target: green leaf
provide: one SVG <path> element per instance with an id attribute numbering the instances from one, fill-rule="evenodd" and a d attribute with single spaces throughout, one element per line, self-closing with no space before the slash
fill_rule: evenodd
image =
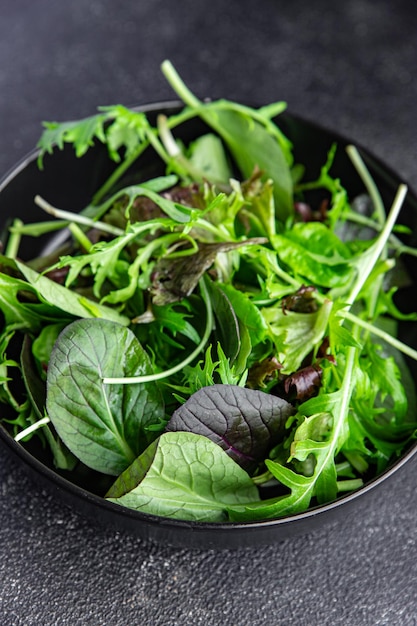
<path id="1" fill-rule="evenodd" d="M 77 157 L 83 156 L 94 143 L 95 139 L 107 144 L 110 157 L 118 163 L 121 158 L 119 152 L 121 148 L 125 148 L 125 157 L 130 158 L 136 154 L 139 147 L 145 143 L 147 133 L 150 127 L 145 114 L 131 110 L 121 105 L 113 105 L 105 107 L 100 107 L 100 112 L 95 115 L 79 120 L 64 122 L 44 122 L 45 129 L 40 138 L 37 145 L 40 150 L 39 163 L 41 167 L 45 153 L 52 153 L 54 148 L 63 149 L 65 142 L 73 145 Z"/>
<path id="2" fill-rule="evenodd" d="M 99 115 L 90 116 L 81 120 L 70 121 L 61 123 L 57 122 L 44 122 L 45 129 L 38 142 L 37 147 L 41 149 L 39 160 L 40 165 L 45 153 L 52 153 L 54 148 L 63 149 L 65 143 L 73 143 L 77 158 L 80 157 L 94 144 L 94 139 L 97 138 L 103 142 L 105 141 L 104 124 L 108 116 L 105 114 L 97 114 Z"/>
<path id="3" fill-rule="evenodd" d="M 22 302 L 18 295 L 28 289 L 25 282 L 19 279 L 0 273 L 0 307 L 5 320 L 6 325 L 11 325 L 22 328 L 37 328 L 41 322 L 41 317 L 35 309 L 36 305 L 29 302 Z M 30 288 L 29 292 L 34 292 Z"/>
<path id="4" fill-rule="evenodd" d="M 191 143 L 188 148 L 190 153 L 189 159 L 195 168 L 202 174 L 205 179 L 210 181 L 227 183 L 232 176 L 232 172 L 225 153 L 223 145 L 219 137 L 210 133 L 201 136 Z"/>
<path id="5" fill-rule="evenodd" d="M 320 222 L 296 223 L 292 228 L 282 235 L 277 235 L 272 238 L 272 243 L 282 261 L 288 265 L 296 276 L 301 276 L 309 280 L 312 284 L 332 288 L 346 285 L 352 275 L 352 269 L 350 265 L 351 256 L 349 250 L 332 231 Z"/>
<path id="6" fill-rule="evenodd" d="M 109 320 L 77 320 L 66 327 L 57 340 L 49 363 L 47 379 L 47 412 L 60 437 L 70 450 L 87 466 L 106 474 L 118 475 L 137 457 L 156 436 L 148 427 L 162 423 L 164 411 L 161 395 L 156 383 L 128 385 L 104 385 L 103 377 L 138 376 L 153 373 L 149 359 L 134 335 L 129 329 Z"/>
<path id="7" fill-rule="evenodd" d="M 192 433 L 172 432 L 165 433 L 138 459 L 117 480 L 106 496 L 110 500 L 135 510 L 166 517 L 185 520 L 215 522 L 227 521 L 229 508 L 235 505 L 259 500 L 257 489 L 246 472 L 236 463 L 216 444 L 205 437 Z"/>
<path id="8" fill-rule="evenodd" d="M 255 226 L 259 226 L 255 234 L 267 236 L 270 240 L 276 233 L 275 214 L 274 191 L 272 180 L 261 182 L 257 176 L 253 176 L 244 186 L 244 196 L 249 206 L 242 209 L 240 217 L 244 214 L 244 218 L 250 221 Z"/>
<path id="9" fill-rule="evenodd" d="M 238 319 L 235 311 L 228 297 L 220 287 L 218 283 L 212 281 L 208 283 L 211 302 L 216 321 L 216 336 L 226 356 L 233 363 L 237 359 L 241 345 L 241 337 Z"/>
<path id="10" fill-rule="evenodd" d="M 179 333 L 190 339 L 193 343 L 198 344 L 201 338 L 198 332 L 187 319 L 187 317 L 192 317 L 190 313 L 171 303 L 171 304 L 160 306 L 154 306 L 152 310 L 154 318 L 154 323 L 158 332 L 163 334 L 165 329 L 167 329 L 172 333 L 174 337 Z M 184 300 L 184 304 L 188 303 Z"/>
<path id="11" fill-rule="evenodd" d="M 260 113 L 247 107 L 240 106 L 226 100 L 221 100 L 204 104 L 197 99 L 185 85 L 169 61 L 165 61 L 162 65 L 162 69 L 170 83 L 179 96 L 189 107 L 196 110 L 198 114 L 225 142 L 244 178 L 250 178 L 255 170 L 261 170 L 265 179 L 271 179 L 274 184 L 274 198 L 277 218 L 284 222 L 294 213 L 293 200 L 293 186 L 291 173 L 287 158 L 288 154 L 288 143 L 269 118 L 271 111 L 266 108 L 260 109 Z"/>
<path id="12" fill-rule="evenodd" d="M 199 361 L 195 366 L 186 366 L 183 371 L 186 384 L 178 389 L 180 392 L 184 392 L 188 397 L 201 388 L 215 383 L 215 373 L 219 365 L 219 361 L 213 361 L 212 354 L 212 344 L 209 344 L 204 356 L 204 360 Z"/>
<path id="13" fill-rule="evenodd" d="M 219 101 L 220 106 L 216 108 L 215 104 L 200 111 L 200 115 L 219 135 L 224 140 L 232 154 L 244 178 L 249 178 L 257 168 L 263 173 L 264 179 L 271 179 L 274 184 L 274 194 L 276 217 L 282 221 L 293 214 L 293 193 L 291 173 L 283 151 L 279 142 L 261 124 L 250 117 L 230 108 L 225 108 L 225 101 Z"/>
<path id="14" fill-rule="evenodd" d="M 231 516 L 235 520 L 250 520 L 280 517 L 284 515 L 294 514 L 307 509 L 314 496 L 321 503 L 334 500 L 338 492 L 335 459 L 349 435 L 349 406 L 354 387 L 353 369 L 355 361 L 355 348 L 348 347 L 343 380 L 338 391 L 331 393 L 323 393 L 300 405 L 298 423 L 291 448 L 291 457 L 303 461 L 311 454 L 315 460 L 314 471 L 310 477 L 294 472 L 291 468 L 276 461 L 266 460 L 267 467 L 273 476 L 290 490 L 289 494 L 240 508 L 235 507 Z"/>
<path id="15" fill-rule="evenodd" d="M 282 366 L 282 373 L 289 374 L 299 369 L 304 359 L 314 348 L 319 346 L 324 338 L 333 304 L 330 300 L 326 300 L 316 313 L 300 313 L 293 311 L 284 311 L 277 306 L 265 307 L 262 311 L 262 315 L 269 325 L 278 353 L 278 358 Z"/>
<path id="16" fill-rule="evenodd" d="M 65 312 L 67 315 L 84 318 L 102 318 L 111 320 L 120 324 L 128 325 L 129 319 L 115 310 L 90 300 L 38 273 L 22 262 L 16 261 L 16 265 L 25 277 L 29 284 L 36 289 L 36 293 L 41 300 Z"/>
<path id="17" fill-rule="evenodd" d="M 35 415 L 39 421 L 45 417 L 46 388 L 45 382 L 41 377 L 35 365 L 32 352 L 33 348 L 30 340 L 29 335 L 25 335 L 22 346 L 21 355 L 21 369 L 23 381 Z M 41 436 L 45 438 L 51 450 L 55 466 L 60 469 L 72 470 L 78 462 L 77 458 L 68 450 L 59 437 L 52 430 L 48 425 L 43 425 L 41 432 Z M 39 430 L 34 432 L 39 434 Z"/>
<path id="18" fill-rule="evenodd" d="M 66 324 L 65 322 L 59 323 L 45 325 L 37 337 L 33 340 L 32 347 L 32 352 L 39 365 L 39 369 L 45 368 L 49 362 L 50 356 L 54 345 L 60 333 L 64 328 Z"/>
<path id="19" fill-rule="evenodd" d="M 264 340 L 268 331 L 268 327 L 259 309 L 251 300 L 248 293 L 238 289 L 231 284 L 225 283 L 218 283 L 217 288 L 221 290 L 227 297 L 238 319 L 245 327 L 249 334 L 252 346 L 255 346 Z"/>
<path id="20" fill-rule="evenodd" d="M 111 158 L 118 163 L 121 159 L 119 152 L 121 148 L 125 148 L 125 153 L 124 158 L 128 159 L 136 153 L 138 148 L 146 139 L 147 132 L 150 127 L 146 115 L 142 112 L 134 111 L 121 105 L 113 105 L 108 107 L 101 107 L 100 110 L 105 111 L 107 115 L 112 121 L 108 126 L 106 130 L 106 141 Z"/>

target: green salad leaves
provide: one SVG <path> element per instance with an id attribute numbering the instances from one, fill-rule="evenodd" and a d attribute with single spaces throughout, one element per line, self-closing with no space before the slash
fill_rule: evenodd
<path id="1" fill-rule="evenodd" d="M 310 507 L 331 502 L 381 473 L 406 449 L 417 434 L 416 398 L 406 360 L 417 359 L 417 351 L 397 338 L 397 323 L 417 320 L 417 313 L 403 313 L 398 309 L 396 271 L 404 254 L 417 254 L 401 242 L 395 231 L 407 188 L 401 184 L 391 206 L 386 207 L 358 151 L 350 145 L 347 152 L 363 184 L 363 194 L 355 199 L 332 172 L 337 146 L 333 146 L 316 180 L 307 179 L 276 119 L 286 106 L 280 102 L 257 109 L 225 100 L 199 101 L 167 60 L 161 68 L 185 107 L 169 117 L 160 114 L 154 125 L 146 114 L 119 105 L 100 108 L 97 114 L 81 121 L 47 122 L 39 143 L 39 167 L 46 168 L 53 152 L 71 144 L 78 158 L 103 143 L 114 166 L 113 172 L 82 211 L 63 211 L 39 195 L 34 200 L 52 219 L 37 223 L 13 222 L 0 257 L 0 309 L 3 317 L 0 338 L 0 400 L 10 405 L 14 416 L 6 422 L 17 441 L 38 437 L 49 447 L 56 467 L 68 475 L 98 475 L 97 493 L 113 502 L 149 514 L 196 521 L 219 522 L 271 519 L 306 511 Z M 19 259 L 20 239 L 58 231 L 69 233 L 63 247 L 25 263 Z M 185 142 L 180 131 L 193 117 L 202 120 L 207 131 Z M 135 166 L 139 156 L 162 166 L 162 173 L 148 179 Z M 22 379 L 24 392 L 12 383 Z"/>

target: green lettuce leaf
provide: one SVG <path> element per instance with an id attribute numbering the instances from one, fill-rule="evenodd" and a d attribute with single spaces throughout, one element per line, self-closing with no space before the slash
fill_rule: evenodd
<path id="1" fill-rule="evenodd" d="M 228 521 L 228 509 L 236 505 L 259 500 L 257 489 L 247 473 L 218 446 L 207 438 L 198 434 L 182 432 L 171 432 L 162 434 L 117 480 L 105 496 L 112 501 L 135 510 L 160 516 L 183 520 L 217 522 Z"/>
<path id="2" fill-rule="evenodd" d="M 104 377 L 138 376 L 152 373 L 149 358 L 132 332 L 125 327 L 103 319 L 93 320 L 78 320 L 67 326 L 58 338 L 52 353 L 47 374 L 47 412 L 60 437 L 70 450 L 87 466 L 105 474 L 118 475 L 137 457 L 158 434 L 158 426 L 161 431 L 164 424 L 164 407 L 160 390 L 155 382 L 131 385 L 107 385 L 102 382 Z"/>

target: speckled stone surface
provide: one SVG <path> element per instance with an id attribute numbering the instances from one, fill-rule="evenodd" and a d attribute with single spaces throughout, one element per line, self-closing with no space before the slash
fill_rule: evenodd
<path id="1" fill-rule="evenodd" d="M 127 105 L 172 98 L 172 92 L 159 71 L 160 61 L 169 57 L 192 89 L 200 96 L 224 97 L 263 103 L 284 99 L 291 110 L 342 132 L 374 151 L 413 185 L 417 174 L 417 124 L 415 115 L 417 95 L 417 13 L 411 1 L 346 0 L 342 3 L 266 0 L 257 3 L 241 0 L 198 2 L 83 0 L 52 2 L 45 0 L 6 0 L 0 7 L 0 173 L 4 173 L 36 144 L 42 119 L 64 120 L 92 114 L 97 105 L 123 103 Z M 417 624 L 417 529 L 416 462 L 410 463 L 353 516 L 270 546 L 224 551 L 178 549 L 148 543 L 111 528 L 103 528 L 71 511 L 45 491 L 0 450 L 0 625 L 5 626 L 122 626 L 141 624 L 157 626 L 411 626 Z"/>

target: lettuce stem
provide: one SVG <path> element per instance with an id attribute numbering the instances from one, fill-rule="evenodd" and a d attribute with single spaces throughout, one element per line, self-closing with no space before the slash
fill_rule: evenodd
<path id="1" fill-rule="evenodd" d="M 17 257 L 20 245 L 21 239 L 21 234 L 18 229 L 23 226 L 23 222 L 17 218 L 13 222 L 13 224 L 10 230 L 10 234 L 8 240 L 5 252 L 5 256 L 14 259 Z M 15 231 L 12 230 L 14 227 Z"/>
<path id="2" fill-rule="evenodd" d="M 37 430 L 47 424 L 50 423 L 50 418 L 47 416 L 45 416 L 18 433 L 13 439 L 17 442 L 23 439 Z"/>
<path id="3" fill-rule="evenodd" d="M 117 237 L 125 234 L 125 231 L 109 224 L 102 222 L 96 221 L 79 213 L 75 213 L 57 208 L 48 203 L 45 199 L 38 195 L 36 195 L 34 200 L 37 205 L 46 212 L 56 218 L 71 223 L 73 222 L 111 234 Z"/>
<path id="4" fill-rule="evenodd" d="M 383 201 L 376 185 L 356 147 L 352 145 L 347 145 L 346 151 L 367 189 L 369 196 L 371 197 L 378 222 L 382 226 L 385 220 L 385 213 Z"/>
<path id="5" fill-rule="evenodd" d="M 402 342 L 385 331 L 370 323 L 362 319 L 348 311 L 340 311 L 341 316 L 374 335 L 384 340 L 388 344 L 395 348 L 404 354 L 417 361 L 417 350 Z"/>

